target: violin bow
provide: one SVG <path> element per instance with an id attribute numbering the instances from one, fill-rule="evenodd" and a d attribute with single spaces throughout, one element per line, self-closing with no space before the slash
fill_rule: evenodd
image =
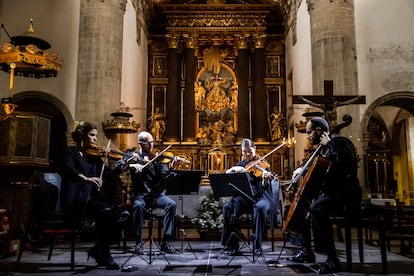
<path id="1" fill-rule="evenodd" d="M 108 155 L 108 151 L 110 148 L 111 143 L 111 139 L 109 139 L 106 149 L 104 158 L 102 166 L 100 176 L 101 181 L 103 177 L 103 174 L 106 161 L 107 163 Z"/>
<path id="2" fill-rule="evenodd" d="M 143 169 L 154 161 L 165 152 L 170 148 L 172 147 L 172 143 L 171 145 L 167 146 L 165 149 L 158 153 L 157 154 L 157 155 L 144 165 L 142 168 Z"/>
<path id="3" fill-rule="evenodd" d="M 257 165 L 259 163 L 270 155 L 274 153 L 276 151 L 283 147 L 288 143 L 286 142 L 281 142 L 283 143 L 273 149 L 262 157 L 257 160 L 247 167 L 246 166 L 246 171 Z"/>

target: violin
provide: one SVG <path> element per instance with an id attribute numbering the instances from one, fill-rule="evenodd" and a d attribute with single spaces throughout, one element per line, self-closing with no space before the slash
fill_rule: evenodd
<path id="1" fill-rule="evenodd" d="M 89 148 L 85 150 L 86 154 L 90 156 L 95 156 L 104 157 L 106 156 L 111 159 L 120 159 L 124 156 L 129 156 L 130 154 L 115 150 L 111 149 L 112 148 L 106 149 L 96 145 L 93 147 Z"/>
<path id="2" fill-rule="evenodd" d="M 160 156 L 162 159 L 160 161 L 165 164 L 170 162 L 174 160 L 176 160 L 184 163 L 185 164 L 190 164 L 190 161 L 184 158 L 178 156 L 174 156 L 173 153 L 169 152 L 166 152 L 160 155 Z"/>

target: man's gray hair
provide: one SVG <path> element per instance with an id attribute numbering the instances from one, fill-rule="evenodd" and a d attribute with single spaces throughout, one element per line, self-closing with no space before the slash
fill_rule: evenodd
<path id="1" fill-rule="evenodd" d="M 140 132 L 137 136 L 138 142 L 148 142 L 149 140 L 153 140 L 153 138 L 152 134 L 146 131 L 144 131 Z"/>

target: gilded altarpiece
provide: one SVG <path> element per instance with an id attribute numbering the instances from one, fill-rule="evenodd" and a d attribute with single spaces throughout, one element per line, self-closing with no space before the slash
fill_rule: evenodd
<path id="1" fill-rule="evenodd" d="M 174 154 L 182 156 L 191 161 L 190 169 L 204 170 L 207 174 L 221 172 L 236 164 L 241 158 L 239 143 L 243 137 L 255 140 L 258 154 L 263 155 L 279 145 L 288 135 L 290 129 L 286 124 L 286 99 L 284 83 L 284 57 L 283 34 L 265 34 L 267 29 L 266 22 L 269 11 L 268 6 L 238 5 L 236 13 L 233 5 L 223 5 L 222 10 L 212 12 L 209 5 L 189 5 L 178 6 L 174 9 L 160 7 L 165 16 L 165 33 L 151 35 L 149 47 L 149 70 L 150 74 L 147 107 L 147 129 L 155 134 L 156 146 L 160 149 L 169 144 L 173 144 L 172 150 Z M 272 170 L 283 178 L 287 159 L 286 147 L 266 158 Z M 153 118 L 162 118 L 164 123 L 157 127 Z M 253 61 L 262 57 L 264 51 L 264 59 L 259 63 Z M 158 133 L 156 131 L 163 127 L 167 130 Z M 192 138 L 189 134 L 189 129 L 194 132 Z M 254 125 L 254 117 L 260 125 Z M 263 72 L 258 76 L 257 71 Z"/>

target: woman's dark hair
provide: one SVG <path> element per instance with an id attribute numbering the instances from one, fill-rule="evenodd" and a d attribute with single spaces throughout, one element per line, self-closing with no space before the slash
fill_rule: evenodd
<path id="1" fill-rule="evenodd" d="M 315 117 L 311 119 L 310 118 L 311 126 L 311 127 L 313 130 L 319 127 L 320 128 L 324 131 L 328 131 L 329 130 L 329 126 L 328 122 L 324 119 L 320 117 Z"/>
<path id="2" fill-rule="evenodd" d="M 76 142 L 80 142 L 89 131 L 93 129 L 97 129 L 97 126 L 94 124 L 90 122 L 83 121 L 79 123 L 74 132 L 72 132 L 72 139 Z"/>

